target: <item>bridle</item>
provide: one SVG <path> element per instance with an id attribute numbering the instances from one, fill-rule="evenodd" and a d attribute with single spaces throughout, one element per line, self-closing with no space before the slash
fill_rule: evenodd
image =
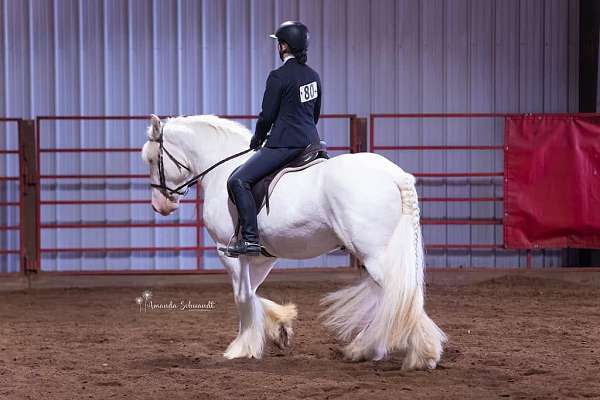
<path id="1" fill-rule="evenodd" d="M 224 163 L 230 160 L 250 152 L 252 149 L 250 148 L 230 156 L 214 164 L 197 175 L 189 179 L 184 183 L 173 189 L 167 186 L 166 182 L 164 164 L 164 154 L 166 154 L 181 172 L 182 167 L 190 173 L 194 172 L 190 168 L 175 158 L 164 146 L 164 135 L 163 133 L 164 125 L 162 125 L 160 135 L 157 139 L 150 139 L 148 140 L 159 144 L 158 162 L 159 180 L 159 184 L 151 183 L 150 186 L 159 190 L 164 197 L 172 201 L 174 194 L 185 196 L 191 187 L 198 183 L 203 177 L 215 168 Z"/>

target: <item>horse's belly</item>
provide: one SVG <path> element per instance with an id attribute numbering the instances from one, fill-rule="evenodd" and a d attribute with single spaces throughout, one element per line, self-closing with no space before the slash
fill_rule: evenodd
<path id="1" fill-rule="evenodd" d="M 310 224 L 299 227 L 295 227 L 283 230 L 276 233 L 267 228 L 262 230 L 261 240 L 268 250 L 272 252 L 279 257 L 294 259 L 304 259 L 316 257 L 340 247 L 341 245 L 338 239 L 330 229 L 324 229 L 318 226 L 311 226 Z"/>
<path id="2" fill-rule="evenodd" d="M 284 176 L 275 189 L 270 200 L 270 212 L 267 216 L 265 209 L 261 210 L 258 218 L 261 240 L 266 247 L 276 255 L 284 258 L 301 259 L 312 258 L 333 250 L 341 246 L 340 242 L 328 222 L 323 206 L 323 198 L 314 184 L 316 180 L 315 175 L 318 165 L 300 173 L 294 173 Z"/>

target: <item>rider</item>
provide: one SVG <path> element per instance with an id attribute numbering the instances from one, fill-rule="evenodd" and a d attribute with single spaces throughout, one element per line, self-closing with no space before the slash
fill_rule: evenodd
<path id="1" fill-rule="evenodd" d="M 255 131 L 250 143 L 250 148 L 256 151 L 228 180 L 227 185 L 237 207 L 242 238 L 231 244 L 227 250 L 228 255 L 236 257 L 240 255 L 259 256 L 261 251 L 257 222 L 257 211 L 251 189 L 259 180 L 280 168 L 299 155 L 307 146 L 321 142 L 316 127 L 320 114 L 321 100 L 321 84 L 319 74 L 306 65 L 309 34 L 307 27 L 300 22 L 288 21 L 283 23 L 271 37 L 277 39 L 279 56 L 284 64 L 269 74 L 262 103 L 262 110 L 258 118 Z M 265 147 L 261 146 L 266 139 Z"/>

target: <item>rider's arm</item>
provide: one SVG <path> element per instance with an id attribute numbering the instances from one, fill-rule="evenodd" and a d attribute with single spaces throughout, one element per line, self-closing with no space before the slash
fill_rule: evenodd
<path id="1" fill-rule="evenodd" d="M 258 143 L 262 143 L 265 139 L 275 120 L 279 111 L 280 106 L 282 85 L 281 80 L 276 75 L 275 71 L 272 71 L 268 77 L 262 103 L 262 110 L 258 118 L 254 135 L 257 139 Z"/>
<path id="2" fill-rule="evenodd" d="M 322 94 L 321 83 L 319 79 L 317 82 L 317 89 L 318 97 L 317 95 L 314 111 L 314 121 L 315 125 L 317 124 L 320 116 L 321 106 L 321 100 Z"/>

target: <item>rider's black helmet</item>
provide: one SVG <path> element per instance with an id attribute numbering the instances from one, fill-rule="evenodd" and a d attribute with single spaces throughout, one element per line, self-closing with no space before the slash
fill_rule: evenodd
<path id="1" fill-rule="evenodd" d="M 292 53 L 303 52 L 307 50 L 309 42 L 309 35 L 308 28 L 300 22 L 294 21 L 287 21 L 282 23 L 275 33 L 269 36 L 271 37 L 287 43 L 291 49 Z"/>

